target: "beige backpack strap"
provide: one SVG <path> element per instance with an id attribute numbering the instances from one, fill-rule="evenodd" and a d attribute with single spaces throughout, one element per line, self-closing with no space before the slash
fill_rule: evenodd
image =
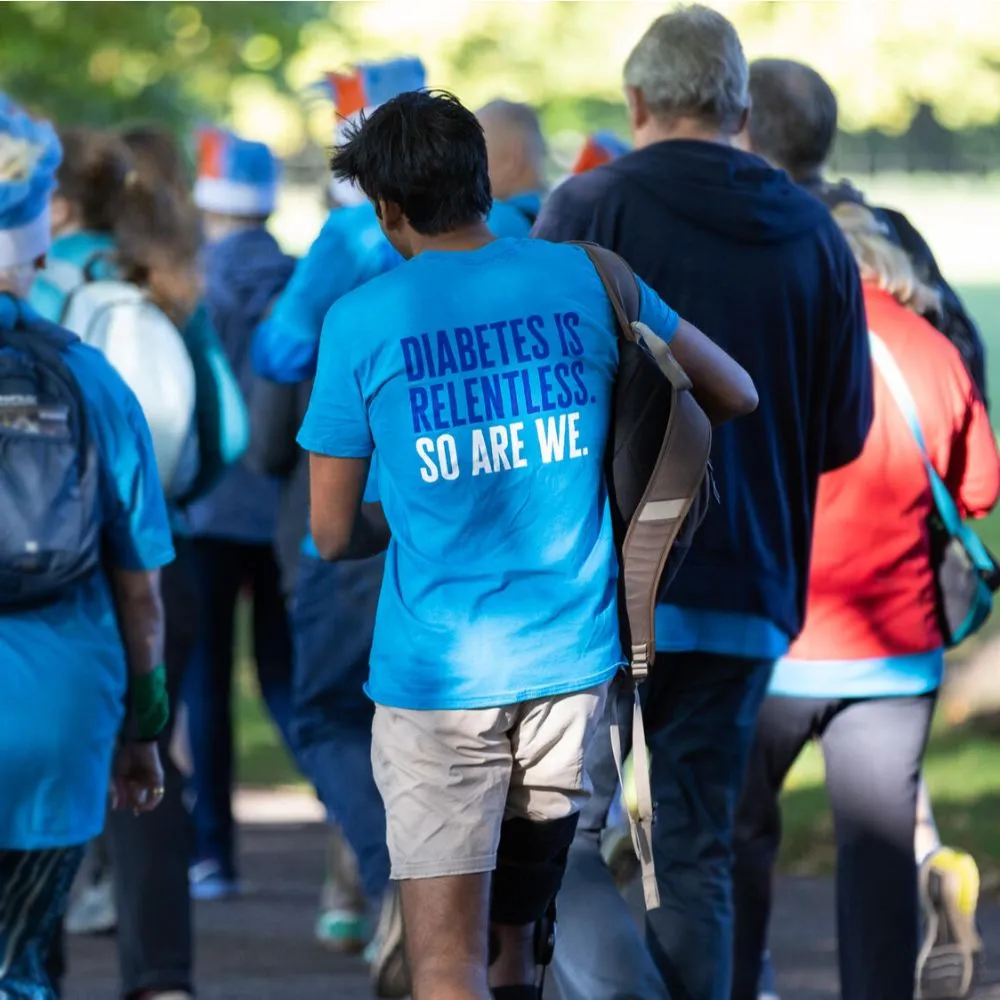
<path id="1" fill-rule="evenodd" d="M 637 815 L 628 812 L 630 830 L 634 849 L 640 864 L 645 906 L 647 911 L 658 908 L 661 903 L 655 871 L 652 836 L 653 810 L 650 776 L 650 761 L 646 741 L 641 702 L 635 681 L 629 674 L 618 680 L 613 692 L 611 727 L 611 744 L 620 785 L 624 788 L 625 741 L 622 734 L 622 713 L 632 712 L 632 745 L 634 781 L 636 793 Z"/>

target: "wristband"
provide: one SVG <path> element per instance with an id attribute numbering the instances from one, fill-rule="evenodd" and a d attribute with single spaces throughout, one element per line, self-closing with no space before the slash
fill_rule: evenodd
<path id="1" fill-rule="evenodd" d="M 132 729 L 139 741 L 151 741 L 156 739 L 165 729 L 170 717 L 169 703 L 166 688 L 166 668 L 161 664 L 148 674 L 132 676 L 129 689 L 129 707 L 132 720 Z"/>

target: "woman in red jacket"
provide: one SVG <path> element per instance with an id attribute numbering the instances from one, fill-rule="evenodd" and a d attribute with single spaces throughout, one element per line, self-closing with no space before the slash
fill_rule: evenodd
<path id="1" fill-rule="evenodd" d="M 863 452 L 856 461 L 820 479 L 805 628 L 784 659 L 778 662 L 760 718 L 746 786 L 737 821 L 735 850 L 736 960 L 733 1000 L 755 1000 L 771 902 L 771 875 L 780 840 L 779 792 L 787 774 L 805 744 L 814 737 L 822 743 L 837 842 L 837 896 L 841 991 L 846 1000 L 912 1000 L 918 952 L 918 879 L 913 847 L 921 763 L 944 667 L 944 643 L 938 623 L 928 521 L 934 510 L 928 475 L 916 440 L 880 369 L 875 363 L 875 418 Z M 955 348 L 918 314 L 932 306 L 935 293 L 920 282 L 907 255 L 887 239 L 874 215 L 863 206 L 844 203 L 833 212 L 861 268 L 869 327 L 890 353 L 914 398 L 929 458 L 964 517 L 984 517 L 1000 493 L 1000 463 L 985 407 Z"/>

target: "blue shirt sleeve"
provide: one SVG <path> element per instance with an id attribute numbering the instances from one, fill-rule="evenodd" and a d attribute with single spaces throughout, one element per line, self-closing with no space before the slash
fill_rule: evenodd
<path id="1" fill-rule="evenodd" d="M 90 431 L 94 438 L 101 464 L 104 525 L 103 535 L 110 561 L 117 568 L 133 571 L 153 570 L 170 563 L 174 555 L 168 512 L 158 474 L 148 425 L 135 396 L 98 351 L 81 345 L 68 351 L 67 360 L 85 392 Z"/>
<path id="2" fill-rule="evenodd" d="M 678 314 L 668 305 L 640 278 L 636 275 L 636 279 L 640 293 L 640 301 L 639 320 L 647 326 L 664 341 L 669 343 L 676 331 L 680 321 Z"/>
<path id="3" fill-rule="evenodd" d="M 252 352 L 253 368 L 262 377 L 278 383 L 294 383 L 312 377 L 316 367 L 320 336 L 325 316 L 333 304 L 343 295 L 398 263 L 401 259 L 381 233 L 373 209 L 367 205 L 333 210 L 307 254 L 298 263 L 286 287 L 277 300 L 269 317 L 256 330 Z"/>
<path id="4" fill-rule="evenodd" d="M 358 339 L 358 330 L 365 328 L 365 322 L 355 322 L 354 296 L 349 296 L 334 305 L 324 321 L 315 379 L 308 408 L 297 441 L 306 451 L 337 458 L 369 458 L 374 448 L 368 417 L 366 401 L 352 348 Z"/>

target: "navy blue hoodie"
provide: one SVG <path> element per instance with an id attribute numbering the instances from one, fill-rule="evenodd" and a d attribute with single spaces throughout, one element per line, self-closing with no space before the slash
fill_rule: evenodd
<path id="1" fill-rule="evenodd" d="M 564 183 L 551 194 L 534 231 L 536 236 L 556 241 L 590 240 L 618 252 L 666 302 L 715 341 L 751 373 L 761 399 L 758 411 L 715 430 L 712 457 L 722 502 L 713 505 L 669 593 L 671 606 L 726 614 L 775 626 L 786 641 L 799 633 L 803 620 L 817 481 L 821 472 L 844 465 L 859 455 L 872 419 L 872 384 L 864 309 L 856 264 L 826 207 L 760 158 L 721 144 L 674 139 L 652 145 Z M 712 649 L 699 642 L 673 647 L 658 627 L 658 647 L 779 656 L 783 649 L 732 648 L 732 641 Z"/>
<path id="2" fill-rule="evenodd" d="M 296 261 L 282 252 L 273 237 L 261 226 L 238 231 L 205 248 L 203 261 L 205 272 L 205 299 L 210 318 L 246 398 L 250 393 L 254 376 L 250 360 L 250 348 L 254 331 L 292 274 Z M 280 481 L 252 471 L 242 461 L 228 471 L 208 494 L 186 508 L 192 533 L 196 535 L 226 538 L 247 543 L 265 544 L 274 541 L 280 490 Z"/>

